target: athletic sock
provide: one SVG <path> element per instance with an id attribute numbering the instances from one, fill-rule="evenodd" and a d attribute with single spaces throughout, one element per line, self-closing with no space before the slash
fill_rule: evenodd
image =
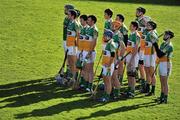
<path id="1" fill-rule="evenodd" d="M 142 86 L 145 84 L 145 79 L 140 79 L 140 82 Z"/>
<path id="2" fill-rule="evenodd" d="M 148 94 L 150 90 L 150 86 L 149 82 L 146 86 L 146 91 Z"/>
<path id="3" fill-rule="evenodd" d="M 75 75 L 75 79 L 77 82 L 78 76 L 78 72 L 76 72 Z"/>
<path id="4" fill-rule="evenodd" d="M 92 83 L 88 83 L 88 87 L 91 91 L 92 87 Z"/>
<path id="5" fill-rule="evenodd" d="M 151 93 L 155 94 L 155 87 L 156 86 L 152 85 Z"/>
<path id="6" fill-rule="evenodd" d="M 89 82 L 87 81 L 85 81 L 85 88 L 88 88 Z"/>
<path id="7" fill-rule="evenodd" d="M 122 86 L 123 79 L 122 75 L 119 76 L 119 81 Z"/>
<path id="8" fill-rule="evenodd" d="M 127 92 L 131 92 L 131 87 L 128 86 L 128 88 Z"/>
<path id="9" fill-rule="evenodd" d="M 85 85 L 85 81 L 84 77 L 81 76 L 80 81 L 80 85 L 83 86 Z"/>
<path id="10" fill-rule="evenodd" d="M 105 98 L 109 100 L 110 98 L 110 94 L 109 94 L 105 92 L 103 96 Z"/>
<path id="11" fill-rule="evenodd" d="M 119 88 L 115 88 L 113 91 L 114 98 L 115 97 L 119 97 L 120 93 L 120 89 Z"/>

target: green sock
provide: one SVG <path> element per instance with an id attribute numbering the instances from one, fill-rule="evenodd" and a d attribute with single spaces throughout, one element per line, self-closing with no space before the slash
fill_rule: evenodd
<path id="1" fill-rule="evenodd" d="M 87 81 L 85 81 L 85 88 L 88 88 L 89 82 Z"/>
<path id="2" fill-rule="evenodd" d="M 75 75 L 75 80 L 79 79 L 78 78 L 78 72 L 76 72 Z"/>
<path id="3" fill-rule="evenodd" d="M 140 82 L 142 86 L 145 84 L 145 79 L 140 79 Z"/>
<path id="4" fill-rule="evenodd" d="M 128 92 L 130 92 L 131 91 L 131 87 L 128 87 L 127 93 Z"/>
<path id="5" fill-rule="evenodd" d="M 134 93 L 135 91 L 134 87 L 133 89 L 132 87 L 131 92 Z"/>
<path id="6" fill-rule="evenodd" d="M 150 89 L 150 84 L 147 84 L 146 87 L 146 92 L 149 93 Z"/>
<path id="7" fill-rule="evenodd" d="M 104 91 L 103 97 L 107 99 L 110 99 L 110 94 L 109 94 L 105 92 Z"/>
<path id="8" fill-rule="evenodd" d="M 85 80 L 84 77 L 81 76 L 80 81 L 80 85 L 84 85 L 85 84 Z"/>
<path id="9" fill-rule="evenodd" d="M 155 91 L 155 87 L 156 86 L 152 85 L 151 93 L 153 93 L 154 95 Z"/>
<path id="10" fill-rule="evenodd" d="M 92 83 L 88 83 L 88 88 L 91 89 L 92 87 Z"/>
<path id="11" fill-rule="evenodd" d="M 113 91 L 114 96 L 117 97 L 118 97 L 120 93 L 120 89 L 115 88 Z"/>
<path id="12" fill-rule="evenodd" d="M 122 76 L 119 76 L 119 81 L 122 85 L 123 77 Z"/>

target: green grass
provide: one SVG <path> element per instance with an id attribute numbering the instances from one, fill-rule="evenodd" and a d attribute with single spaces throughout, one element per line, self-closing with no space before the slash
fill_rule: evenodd
<path id="1" fill-rule="evenodd" d="M 0 0 L 0 120 L 23 119 L 40 119 L 44 120 L 49 119 L 55 120 L 70 119 L 142 119 L 146 120 L 149 119 L 172 119 L 179 119 L 180 115 L 180 74 L 178 73 L 180 70 L 180 53 L 180 48 L 179 44 L 180 36 L 179 28 L 180 24 L 180 9 L 178 1 L 171 5 L 172 2 L 165 1 L 161 3 L 154 4 L 154 0 L 150 2 L 133 2 L 130 0 L 130 3 L 121 1 L 121 2 L 116 1 L 112 2 L 108 1 L 104 2 L 100 0 L 88 1 L 80 1 L 70 0 L 66 1 L 60 0 Z M 102 104 L 88 99 L 88 94 L 71 90 L 67 88 L 60 87 L 57 85 L 52 77 L 56 74 L 63 60 L 62 35 L 62 25 L 64 16 L 63 11 L 63 6 L 67 3 L 74 4 L 79 10 L 80 8 L 82 14 L 95 14 L 98 18 L 97 27 L 98 25 L 100 36 L 97 48 L 98 56 L 100 53 L 100 41 L 102 36 L 103 24 L 103 12 L 108 6 L 114 10 L 114 14 L 123 13 L 126 17 L 125 23 L 129 26 L 130 21 L 134 19 L 136 7 L 143 6 L 148 10 L 147 15 L 151 16 L 156 21 L 158 25 L 157 31 L 160 33 L 169 28 L 175 32 L 175 37 L 173 41 L 175 50 L 174 53 L 172 74 L 169 80 L 170 93 L 169 96 L 169 103 L 166 105 L 158 105 L 151 100 L 155 97 L 145 97 L 141 94 L 137 95 L 134 99 L 123 99 L 119 101 L 111 102 L 106 104 Z M 159 95 L 160 89 L 159 80 L 158 78 L 156 93 L 156 95 Z"/>

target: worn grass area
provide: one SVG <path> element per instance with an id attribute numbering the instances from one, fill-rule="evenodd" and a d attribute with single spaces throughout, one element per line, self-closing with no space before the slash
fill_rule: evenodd
<path id="1" fill-rule="evenodd" d="M 104 2 L 100 0 L 89 1 L 87 0 L 83 1 L 67 0 L 69 1 L 59 0 L 0 0 L 0 120 L 23 119 L 43 119 L 41 120 L 50 119 L 54 120 L 57 119 L 61 120 L 66 119 L 145 119 L 162 119 L 180 119 L 180 74 L 178 73 L 180 70 L 180 53 L 179 55 L 180 49 L 179 43 L 180 35 L 179 29 L 180 23 L 180 12 L 179 1 L 175 0 L 170 2 L 164 1 L 154 3 L 155 0 L 144 3 L 140 1 L 136 3 L 135 1 L 131 0 L 129 2 L 108 0 Z M 173 41 L 174 45 L 173 71 L 169 81 L 170 90 L 169 101 L 168 105 L 157 105 L 153 100 L 154 97 L 145 97 L 141 94 L 137 95 L 134 99 L 124 99 L 104 104 L 99 103 L 88 99 L 88 94 L 57 86 L 53 78 L 62 63 L 63 57 L 62 38 L 63 8 L 65 3 L 71 3 L 81 10 L 82 14 L 95 14 L 98 18 L 97 25 L 100 31 L 99 42 L 101 38 L 103 27 L 103 12 L 105 8 L 109 7 L 113 9 L 115 13 L 113 14 L 122 13 L 126 16 L 125 23 L 129 26 L 130 21 L 134 19 L 136 7 L 143 6 L 148 10 L 147 15 L 151 16 L 158 24 L 157 32 L 161 33 L 168 28 L 173 30 L 176 36 Z M 158 79 L 156 95 L 159 95 L 160 88 Z M 100 41 L 97 48 L 98 56 L 100 53 Z"/>

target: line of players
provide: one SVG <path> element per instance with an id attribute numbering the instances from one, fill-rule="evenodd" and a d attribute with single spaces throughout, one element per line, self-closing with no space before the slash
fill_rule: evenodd
<path id="1" fill-rule="evenodd" d="M 146 11 L 144 7 L 140 7 L 136 9 L 136 19 L 130 23 L 130 27 L 129 28 L 130 32 L 128 36 L 128 29 L 124 23 L 125 17 L 121 14 L 117 14 L 115 20 L 112 19 L 113 13 L 112 9 L 105 9 L 104 14 L 105 21 L 102 42 L 102 69 L 101 73 L 104 83 L 104 93 L 99 101 L 106 102 L 110 100 L 110 96 L 113 96 L 115 99 L 120 97 L 120 88 L 122 84 L 124 70 L 126 65 L 128 81 L 128 89 L 126 93 L 128 97 L 135 97 L 135 87 L 137 76 L 139 76 L 138 80 L 140 81 L 141 85 L 141 92 L 146 94 L 147 96 L 154 95 L 155 93 L 156 78 L 154 72 L 157 64 L 159 64 L 159 72 L 161 84 L 161 94 L 159 100 L 160 103 L 167 103 L 168 89 L 168 85 L 167 81 L 171 71 L 172 65 L 170 60 L 172 56 L 173 51 L 173 47 L 170 41 L 174 36 L 174 34 L 172 31 L 168 30 L 163 33 L 163 38 L 164 42 L 159 47 L 158 42 L 159 37 L 156 30 L 157 24 L 153 22 L 149 16 L 145 16 Z M 80 11 L 75 9 L 73 5 L 65 5 L 65 13 L 63 37 L 64 43 L 64 50 L 67 51 L 68 49 L 67 66 L 67 72 L 71 79 L 69 82 L 73 84 L 73 88 L 77 80 L 79 68 L 81 68 L 81 77 L 79 86 L 87 91 L 91 92 L 93 87 L 94 71 L 94 62 L 96 57 L 96 53 L 95 49 L 97 44 L 98 36 L 98 29 L 96 25 L 97 19 L 95 15 L 80 15 Z M 125 56 L 126 55 L 125 59 L 121 59 Z"/>

